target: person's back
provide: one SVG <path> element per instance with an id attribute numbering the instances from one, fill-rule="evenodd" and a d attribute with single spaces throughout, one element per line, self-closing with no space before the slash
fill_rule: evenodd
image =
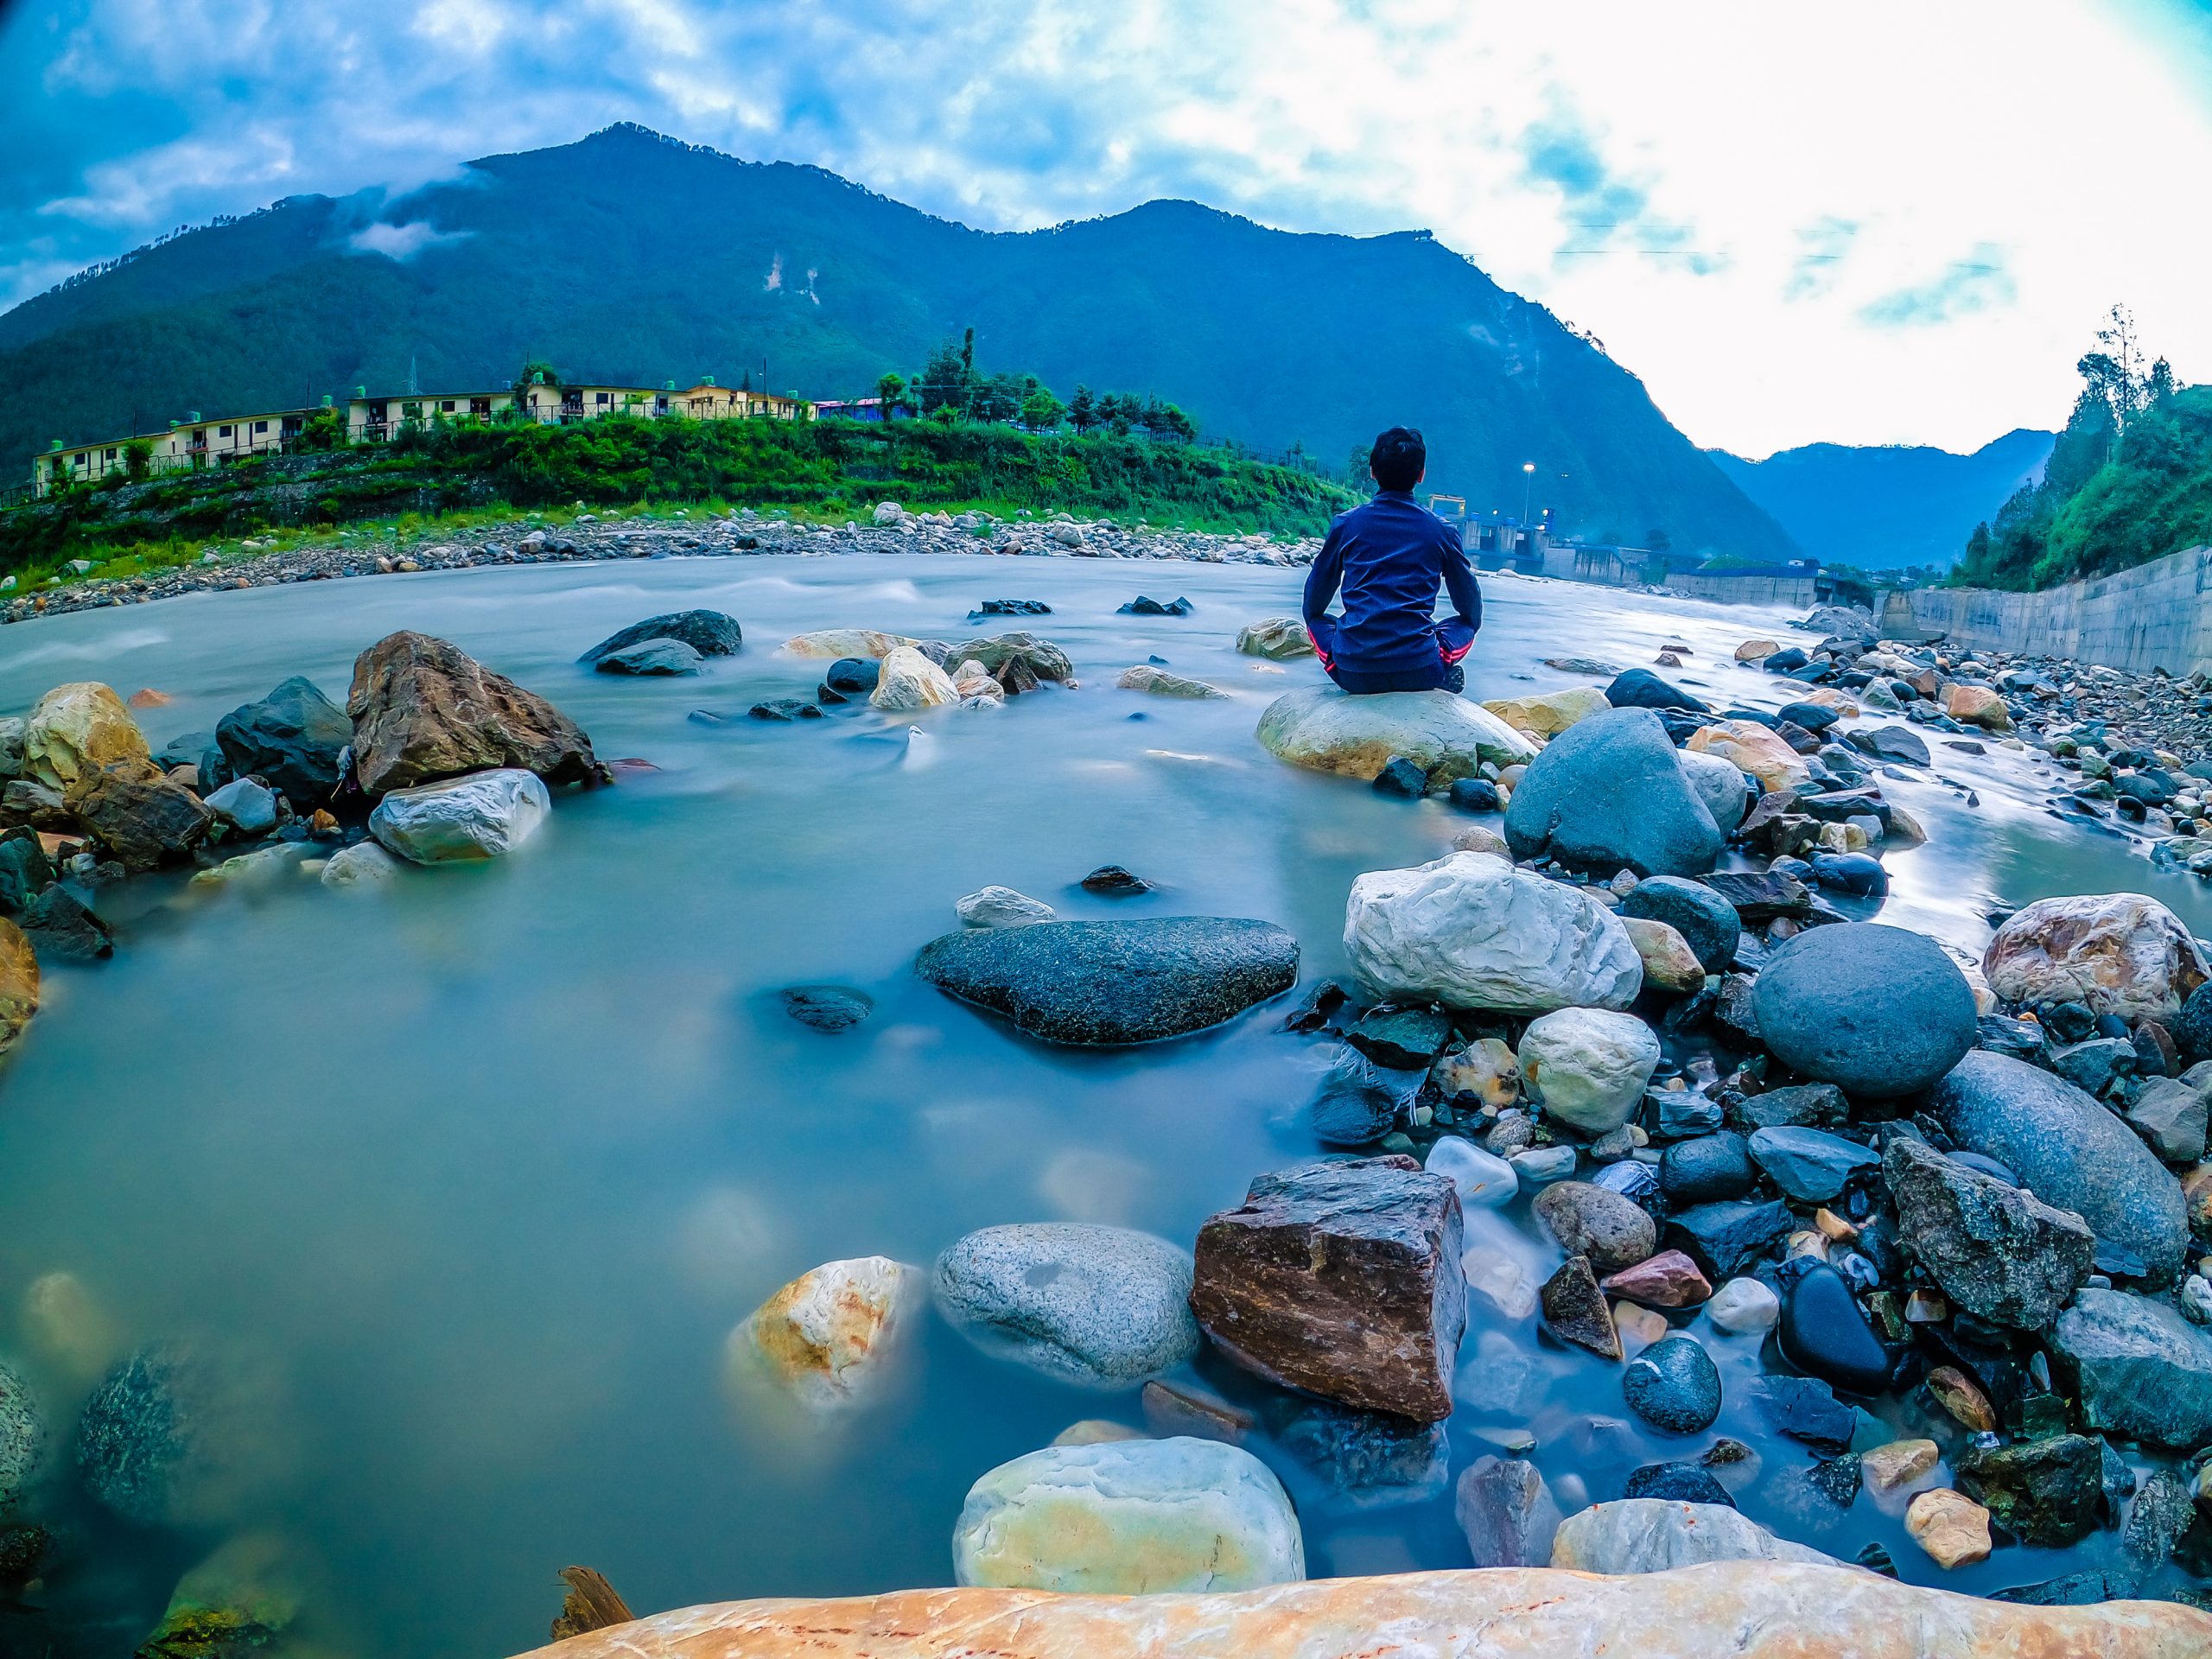
<path id="1" fill-rule="evenodd" d="M 1410 491 L 1425 474 L 1425 448 L 1417 432 L 1397 427 L 1377 438 L 1372 467 L 1380 491 L 1372 500 L 1337 518 L 1305 585 L 1304 617 L 1325 669 L 1338 684 L 1353 693 L 1460 688 L 1459 663 L 1470 647 L 1481 620 L 1481 599 L 1458 530 L 1416 504 Z M 1448 589 L 1456 615 L 1440 627 L 1434 614 L 1440 589 Z M 1341 591 L 1342 615 L 1331 617 L 1326 607 Z"/>

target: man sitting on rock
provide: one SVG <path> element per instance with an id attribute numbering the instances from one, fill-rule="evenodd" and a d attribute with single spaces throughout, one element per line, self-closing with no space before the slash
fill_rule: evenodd
<path id="1" fill-rule="evenodd" d="M 1418 430 L 1395 426 L 1379 435 L 1370 452 L 1370 472 L 1379 488 L 1372 500 L 1336 518 L 1306 581 L 1302 614 L 1323 668 L 1340 688 L 1355 694 L 1465 688 L 1461 663 L 1481 625 L 1481 598 L 1459 530 L 1416 504 L 1411 492 L 1426 476 L 1426 444 Z M 1440 625 L 1434 614 L 1440 586 L 1448 589 L 1455 614 Z M 1342 588 L 1342 613 L 1332 618 L 1326 608 Z"/>

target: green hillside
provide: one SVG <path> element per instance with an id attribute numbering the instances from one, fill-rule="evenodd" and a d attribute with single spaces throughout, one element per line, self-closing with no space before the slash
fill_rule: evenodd
<path id="1" fill-rule="evenodd" d="M 972 325 L 981 364 L 1035 372 L 1065 397 L 1079 382 L 1175 402 L 1209 435 L 1277 450 L 1297 443 L 1335 466 L 1391 423 L 1418 424 L 1431 439 L 1433 488 L 1517 512 L 1525 461 L 1536 463 L 1537 495 L 1571 529 L 1636 536 L 1662 528 L 1675 546 L 1780 558 L 1796 551 L 1788 536 L 1660 414 L 1634 376 L 1422 232 L 1363 238 L 1280 232 L 1187 202 L 1156 202 L 1116 217 L 1025 234 L 989 234 L 931 217 L 810 167 L 747 163 L 621 126 L 560 149 L 489 158 L 404 200 L 299 197 L 238 221 L 194 231 L 0 315 L 0 370 L 14 394 L 0 410 L 0 457 L 13 469 L 53 438 L 86 442 L 185 414 L 296 405 L 363 384 L 379 393 L 404 388 L 411 365 L 424 388 L 484 390 L 509 384 L 526 359 L 551 360 L 570 378 L 649 384 L 707 374 L 817 397 L 865 397 L 887 370 L 912 375 L 938 343 Z M 359 250 L 356 238 L 377 223 L 430 239 L 404 261 Z"/>

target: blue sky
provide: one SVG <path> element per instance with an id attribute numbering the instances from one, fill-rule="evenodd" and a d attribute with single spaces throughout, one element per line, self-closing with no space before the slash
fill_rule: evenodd
<path id="1" fill-rule="evenodd" d="M 370 7 L 286 0 L 21 0 L 0 12 L 0 307 L 175 226 L 296 194 L 419 183 L 478 155 L 555 144 L 625 118 L 746 157 L 812 162 L 916 205 L 990 228 L 1024 228 L 1123 209 L 1155 196 L 1192 197 L 1287 228 L 1364 232 L 1427 226 L 1498 279 L 1601 339 L 1693 439 L 1756 454 L 1810 440 L 1974 446 L 2017 424 L 2056 424 L 2072 398 L 2072 367 L 2107 306 L 2125 300 L 2184 379 L 2212 378 L 2212 228 L 2201 207 L 2212 163 L 2212 0 L 1859 0 L 1849 6 L 1803 0 L 1224 0 L 1177 6 L 1150 0 L 803 0 L 734 6 L 677 0 L 385 0 Z"/>

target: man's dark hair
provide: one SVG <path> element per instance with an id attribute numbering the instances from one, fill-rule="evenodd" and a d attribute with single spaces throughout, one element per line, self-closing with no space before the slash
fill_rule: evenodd
<path id="1" fill-rule="evenodd" d="M 1370 467 L 1381 489 L 1389 491 L 1410 491 L 1424 474 L 1426 458 L 1425 441 L 1419 430 L 1398 425 L 1383 431 L 1374 442 L 1370 455 Z"/>

